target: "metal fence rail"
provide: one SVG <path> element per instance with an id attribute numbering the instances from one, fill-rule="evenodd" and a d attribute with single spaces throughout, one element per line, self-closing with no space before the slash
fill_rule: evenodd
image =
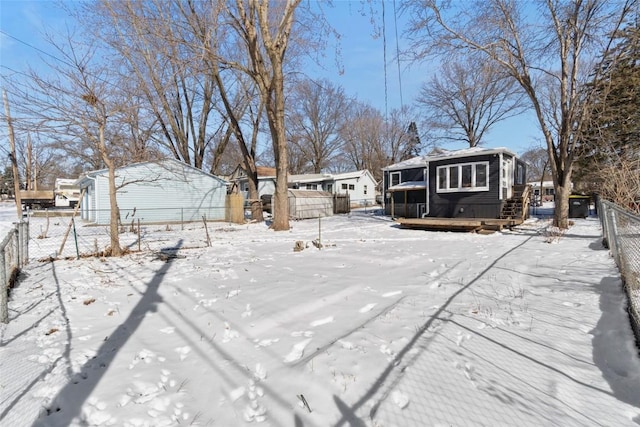
<path id="1" fill-rule="evenodd" d="M 28 258 L 29 226 L 27 222 L 22 221 L 16 224 L 7 234 L 0 244 L 0 322 L 4 323 L 8 323 L 8 293 L 22 267 L 28 263 Z"/>
<path id="2" fill-rule="evenodd" d="M 608 247 L 620 271 L 621 275 L 629 301 L 628 311 L 638 346 L 640 343 L 640 216 L 634 215 L 628 211 L 608 201 L 600 201 L 599 214 L 602 222 L 604 246 Z"/>

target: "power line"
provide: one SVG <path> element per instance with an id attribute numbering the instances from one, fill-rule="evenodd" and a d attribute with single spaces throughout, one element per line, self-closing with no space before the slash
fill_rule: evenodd
<path id="1" fill-rule="evenodd" d="M 4 31 L 0 29 L 0 34 L 2 34 L 22 44 L 39 52 L 52 58 L 57 61 L 73 67 L 74 65 L 68 62 L 35 46 Z"/>
<path id="2" fill-rule="evenodd" d="M 383 52 L 384 74 L 384 88 L 385 110 L 385 120 L 388 120 L 388 98 L 387 75 L 387 69 L 386 36 L 385 8 L 384 3 L 385 5 L 385 0 L 381 0 L 382 6 L 382 21 L 383 43 Z"/>
<path id="3" fill-rule="evenodd" d="M 394 16 L 395 33 L 396 41 L 396 57 L 398 72 L 399 89 L 400 101 L 401 108 L 405 107 L 404 106 L 403 102 L 402 85 L 402 80 L 400 62 L 399 40 L 398 33 L 397 17 L 396 0 L 393 0 Z"/>

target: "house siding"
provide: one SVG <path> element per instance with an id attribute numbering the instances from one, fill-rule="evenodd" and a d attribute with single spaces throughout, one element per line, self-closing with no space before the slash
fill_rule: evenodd
<path id="1" fill-rule="evenodd" d="M 117 190 L 117 198 L 122 223 L 139 220 L 144 223 L 176 221 L 188 221 L 201 220 L 203 216 L 210 220 L 223 220 L 225 216 L 226 183 L 218 178 L 176 161 L 164 161 L 157 163 L 143 163 L 121 168 L 116 171 L 116 184 L 128 183 Z M 96 174 L 94 185 L 89 184 L 88 195 L 93 193 L 94 197 L 88 197 L 90 207 L 83 218 L 98 224 L 108 224 L 110 215 L 109 193 L 107 171 Z"/>
<path id="2" fill-rule="evenodd" d="M 500 198 L 501 170 L 500 157 L 496 155 L 489 155 L 485 156 L 476 156 L 469 158 L 445 159 L 431 162 L 429 169 L 429 189 L 431 193 L 429 211 L 429 217 L 464 218 L 497 218 L 500 214 L 504 202 Z M 469 162 L 489 162 L 489 191 L 437 193 L 437 168 L 441 166 L 452 165 Z"/>
<path id="3" fill-rule="evenodd" d="M 391 185 L 391 174 L 400 173 L 400 182 L 420 181 L 424 181 L 424 171 L 425 167 L 407 169 L 392 171 L 384 171 L 383 177 L 385 194 L 385 214 L 389 215 L 405 217 L 420 217 L 420 207 L 426 206 L 426 190 L 418 190 L 406 192 L 400 191 L 387 194 L 387 190 Z"/>

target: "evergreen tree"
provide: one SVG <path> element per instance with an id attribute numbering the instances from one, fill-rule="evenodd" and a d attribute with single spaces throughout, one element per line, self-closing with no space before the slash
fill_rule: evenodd
<path id="1" fill-rule="evenodd" d="M 581 156 L 576 173 L 576 183 L 580 189 L 600 192 L 605 197 L 624 206 L 632 206 L 635 199 L 640 198 L 640 130 L 640 28 L 636 22 L 619 31 L 615 38 L 616 44 L 594 72 L 595 77 L 589 86 L 590 108 L 587 113 L 590 118 L 590 124 L 580 146 Z"/>

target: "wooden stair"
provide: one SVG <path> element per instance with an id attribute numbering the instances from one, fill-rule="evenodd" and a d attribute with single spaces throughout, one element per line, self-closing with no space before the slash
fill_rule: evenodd
<path id="1" fill-rule="evenodd" d="M 506 200 L 501 210 L 500 219 L 516 219 L 525 220 L 528 216 L 531 187 L 528 185 L 518 185 L 513 187 L 513 195 L 511 199 Z"/>

